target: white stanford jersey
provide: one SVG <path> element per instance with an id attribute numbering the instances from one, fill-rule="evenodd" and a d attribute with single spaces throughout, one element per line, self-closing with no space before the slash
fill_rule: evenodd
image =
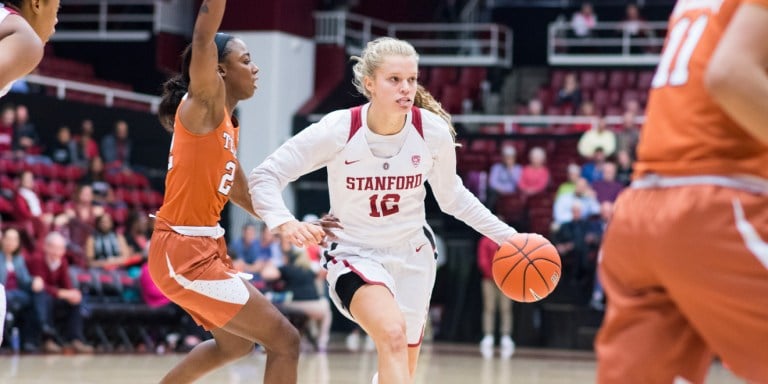
<path id="1" fill-rule="evenodd" d="M 8 15 L 13 14 L 17 13 L 4 7 L 0 3 L 0 23 L 2 23 Z M 10 90 L 12 86 L 13 82 L 9 82 L 4 88 L 0 89 L 0 97 L 2 97 L 6 95 Z"/>
<path id="2" fill-rule="evenodd" d="M 365 122 L 369 104 L 351 109 L 332 112 L 285 143 L 250 174 L 249 184 L 255 210 L 271 229 L 294 218 L 283 203 L 280 192 L 288 183 L 309 172 L 327 166 L 331 213 L 338 217 L 344 229 L 338 232 L 340 242 L 370 247 L 390 247 L 406 241 L 422 231 L 426 224 L 424 202 L 426 192 L 424 184 L 428 180 L 441 210 L 462 220 L 479 232 L 499 242 L 514 234 L 514 230 L 499 220 L 478 201 L 465 187 L 455 172 L 456 164 L 455 146 L 446 122 L 432 112 L 414 107 L 406 117 L 404 142 L 394 156 L 387 158 L 374 156 L 365 135 L 370 132 Z"/>

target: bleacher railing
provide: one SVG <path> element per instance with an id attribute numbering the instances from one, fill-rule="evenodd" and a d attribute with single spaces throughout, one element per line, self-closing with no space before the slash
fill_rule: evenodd
<path id="1" fill-rule="evenodd" d="M 588 125 L 593 128 L 597 126 L 599 117 L 581 116 L 543 115 L 539 116 L 523 115 L 496 115 L 474 114 L 457 114 L 451 116 L 453 123 L 463 124 L 469 133 L 476 133 L 479 127 L 485 126 L 498 125 L 503 126 L 503 134 L 513 134 L 518 133 L 516 127 L 523 125 L 540 125 L 543 127 L 536 133 L 546 134 L 547 130 L 546 126 L 565 125 L 580 125 L 584 126 Z M 620 125 L 623 121 L 623 116 L 617 115 L 609 115 L 604 117 L 605 123 L 610 126 Z M 317 122 L 325 115 L 321 114 L 312 114 L 307 117 L 310 122 Z M 634 122 L 641 125 L 645 120 L 645 116 L 636 116 Z"/>
<path id="2" fill-rule="evenodd" d="M 148 41 L 151 37 L 158 15 L 155 11 L 157 0 L 67 0 L 62 2 L 62 8 L 58 17 L 57 32 L 51 37 L 51 41 Z"/>
<path id="3" fill-rule="evenodd" d="M 570 23 L 564 20 L 551 23 L 548 28 L 548 61 L 550 65 L 597 66 L 654 66 L 658 64 L 667 30 L 667 22 L 646 22 L 641 25 L 642 34 L 638 36 L 633 36 L 623 22 L 599 22 L 593 30 L 590 37 L 575 37 Z"/>
<path id="4" fill-rule="evenodd" d="M 512 31 L 506 26 L 488 23 L 392 23 L 342 11 L 315 12 L 316 28 L 315 40 L 322 44 L 334 44 L 345 47 L 350 54 L 359 54 L 366 43 L 379 37 L 388 36 L 408 40 L 420 54 L 420 64 L 427 65 L 476 66 L 497 66 L 512 67 Z"/>
<path id="5" fill-rule="evenodd" d="M 77 91 L 96 95 L 103 96 L 105 106 L 110 107 L 114 105 L 115 100 L 125 100 L 147 105 L 152 113 L 157 113 L 161 98 L 153 95 L 139 93 L 86 83 L 33 74 L 29 74 L 24 79 L 27 83 L 40 85 L 55 88 L 57 99 L 65 99 L 66 95 L 68 91 Z"/>

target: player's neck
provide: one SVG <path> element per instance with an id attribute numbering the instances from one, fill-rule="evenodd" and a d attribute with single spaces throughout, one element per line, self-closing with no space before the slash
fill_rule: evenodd
<path id="1" fill-rule="evenodd" d="M 399 133 L 404 127 L 407 116 L 398 114 L 388 114 L 374 107 L 374 104 L 371 104 L 367 111 L 366 124 L 371 131 L 379 135 L 393 135 Z"/>

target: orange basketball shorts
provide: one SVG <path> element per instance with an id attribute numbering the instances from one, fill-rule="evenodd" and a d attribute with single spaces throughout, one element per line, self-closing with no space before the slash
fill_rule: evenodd
<path id="1" fill-rule="evenodd" d="M 628 189 L 617 200 L 614 216 L 605 236 L 599 266 L 599 275 L 607 294 L 606 317 L 596 339 L 599 383 L 703 383 L 713 357 L 718 356 L 734 373 L 755 383 L 768 383 L 768 242 L 768 195 L 713 185 L 693 185 L 668 188 Z"/>
<path id="2" fill-rule="evenodd" d="M 226 244 L 223 237 L 214 238 L 209 236 L 187 236 L 176 232 L 165 222 L 158 218 L 151 240 L 149 254 L 149 272 L 156 285 L 168 298 L 186 310 L 196 322 L 208 330 L 220 328 L 227 324 L 243 307 L 249 298 L 250 294 L 245 282 L 231 266 L 231 260 L 227 254 Z"/>

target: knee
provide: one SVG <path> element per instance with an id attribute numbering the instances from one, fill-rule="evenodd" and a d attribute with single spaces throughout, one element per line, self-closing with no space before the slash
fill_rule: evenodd
<path id="1" fill-rule="evenodd" d="M 279 341 L 270 346 L 264 346 L 276 353 L 283 355 L 293 356 L 298 359 L 299 352 L 300 336 L 298 330 L 292 325 L 288 319 L 282 318 L 279 322 L 278 331 L 277 335 L 281 335 L 278 339 Z"/>
<path id="2" fill-rule="evenodd" d="M 407 351 L 407 346 L 406 327 L 404 322 L 395 322 L 384 326 L 377 336 L 375 341 L 380 353 L 388 353 L 395 354 Z"/>

